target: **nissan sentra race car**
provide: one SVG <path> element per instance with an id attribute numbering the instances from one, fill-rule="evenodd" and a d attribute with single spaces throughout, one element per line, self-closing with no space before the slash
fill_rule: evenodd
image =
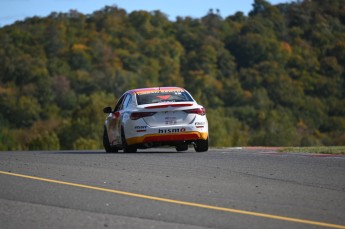
<path id="1" fill-rule="evenodd" d="M 205 108 L 197 103 L 190 94 L 185 89 L 178 87 L 158 87 L 156 88 L 145 88 L 129 90 L 121 96 L 114 109 L 110 107 L 104 107 L 103 112 L 108 114 L 104 123 L 103 144 L 106 152 L 117 152 L 122 149 L 125 152 L 135 152 L 139 149 L 143 149 L 162 146 L 174 146 L 177 151 L 184 151 L 188 150 L 188 145 L 193 144 L 196 152 L 203 152 L 208 150 L 209 141 L 208 126 L 208 122 L 206 116 Z"/>

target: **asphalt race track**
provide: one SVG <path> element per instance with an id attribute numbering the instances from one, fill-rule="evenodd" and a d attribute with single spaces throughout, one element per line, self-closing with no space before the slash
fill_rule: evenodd
<path id="1" fill-rule="evenodd" d="M 197 153 L 191 148 L 186 152 L 178 152 L 172 149 L 161 149 L 140 150 L 136 153 L 127 154 L 121 153 L 107 154 L 102 151 L 44 151 L 0 152 L 0 229 L 21 228 L 166 228 L 190 229 L 195 228 L 280 228 L 345 228 L 345 156 L 280 153 L 271 148 L 245 148 L 213 149 L 205 153 Z"/>

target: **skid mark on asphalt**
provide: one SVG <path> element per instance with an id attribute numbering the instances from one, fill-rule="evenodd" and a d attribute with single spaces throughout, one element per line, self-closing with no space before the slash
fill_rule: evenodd
<path id="1" fill-rule="evenodd" d="M 0 174 L 40 181 L 70 186 L 111 193 L 145 199 L 158 201 L 187 206 L 219 211 L 227 212 L 258 217 L 265 218 L 274 219 L 278 220 L 311 225 L 332 228 L 345 229 L 345 225 L 340 225 L 322 222 L 301 219 L 268 214 L 241 210 L 229 208 L 220 207 L 209 205 L 190 202 L 176 200 L 140 194 L 111 189 L 104 188 L 68 182 L 57 180 L 50 179 L 39 177 L 20 174 L 10 172 L 2 171 L 0 169 Z"/>

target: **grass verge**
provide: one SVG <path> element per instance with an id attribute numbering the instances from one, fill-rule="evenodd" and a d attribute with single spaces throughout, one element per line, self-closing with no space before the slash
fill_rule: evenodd
<path id="1" fill-rule="evenodd" d="M 277 151 L 282 152 L 286 152 L 305 153 L 326 154 L 332 154 L 341 155 L 345 155 L 345 146 L 328 146 L 330 147 L 324 146 L 318 146 L 316 147 L 285 147 Z"/>

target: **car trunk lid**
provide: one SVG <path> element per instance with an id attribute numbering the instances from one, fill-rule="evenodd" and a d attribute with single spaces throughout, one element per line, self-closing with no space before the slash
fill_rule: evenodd
<path id="1" fill-rule="evenodd" d="M 195 114 L 191 114 L 184 111 L 185 110 L 194 108 L 192 103 L 172 103 L 170 104 L 162 103 L 160 104 L 154 104 L 146 105 L 144 109 L 149 112 L 155 112 L 155 114 L 151 116 L 145 117 L 143 118 L 146 123 L 150 126 L 152 127 L 163 126 L 167 126 L 186 125 L 192 123 L 195 118 Z"/>

